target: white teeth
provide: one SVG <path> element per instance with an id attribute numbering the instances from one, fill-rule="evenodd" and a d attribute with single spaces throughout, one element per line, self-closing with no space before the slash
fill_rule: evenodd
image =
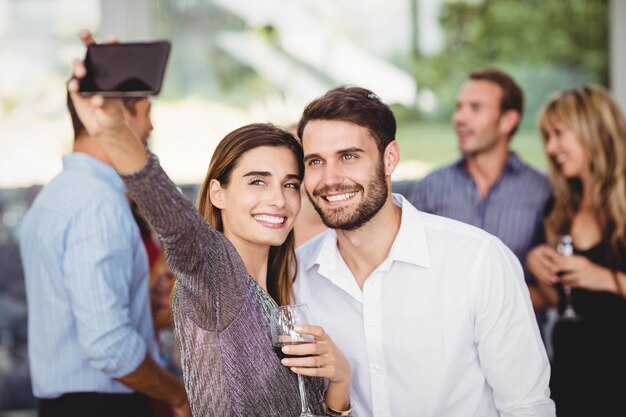
<path id="1" fill-rule="evenodd" d="M 253 216 L 255 220 L 262 222 L 276 224 L 282 224 L 286 221 L 286 217 L 280 217 L 265 215 L 255 215 L 257 216 Z"/>
<path id="2" fill-rule="evenodd" d="M 556 157 L 555 159 L 558 164 L 561 164 L 567 161 L 568 158 L 567 157 L 565 154 L 561 154 L 557 156 Z"/>
<path id="3" fill-rule="evenodd" d="M 341 194 L 339 195 L 327 196 L 326 199 L 331 202 L 345 201 L 353 197 L 358 193 L 354 192 L 353 193 Z"/>

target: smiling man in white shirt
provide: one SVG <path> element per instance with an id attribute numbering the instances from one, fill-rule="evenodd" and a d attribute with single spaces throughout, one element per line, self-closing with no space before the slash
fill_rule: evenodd
<path id="1" fill-rule="evenodd" d="M 484 417 L 497 416 L 555 416 L 554 405 L 549 398 L 549 364 L 539 333 L 520 265 L 512 252 L 493 236 L 477 228 L 452 220 L 420 212 L 401 196 L 390 194 L 391 175 L 399 161 L 399 148 L 395 140 L 396 123 L 392 111 L 371 91 L 356 87 L 338 87 L 312 102 L 305 109 L 297 129 L 305 154 L 305 187 L 309 198 L 329 229 L 298 249 L 299 273 L 295 285 L 296 300 L 309 304 L 315 323 L 325 328 L 350 361 L 353 373 L 351 392 L 355 413 L 360 416 Z"/>

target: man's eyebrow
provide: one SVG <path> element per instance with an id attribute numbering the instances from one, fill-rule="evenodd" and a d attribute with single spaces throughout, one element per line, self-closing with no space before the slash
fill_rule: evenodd
<path id="1" fill-rule="evenodd" d="M 471 105 L 484 105 L 486 102 L 487 101 L 482 98 L 474 98 L 466 100 L 465 101 L 465 102 Z"/>
<path id="2" fill-rule="evenodd" d="M 305 162 L 312 159 L 321 158 L 319 154 L 313 153 L 314 154 L 309 154 L 304 156 L 304 160 Z"/>
<path id="3" fill-rule="evenodd" d="M 366 152 L 362 149 L 357 147 L 352 147 L 348 148 L 342 149 L 335 151 L 335 155 L 341 155 L 347 153 L 361 153 Z M 313 159 L 317 158 L 322 159 L 320 155 L 316 153 L 311 154 L 305 155 L 304 160 L 305 162 L 311 159 Z"/>
<path id="4" fill-rule="evenodd" d="M 340 154 L 339 155 L 347 153 L 361 153 L 366 152 L 362 149 L 357 147 L 351 147 L 349 148 L 348 148 L 336 151 L 336 154 Z"/>

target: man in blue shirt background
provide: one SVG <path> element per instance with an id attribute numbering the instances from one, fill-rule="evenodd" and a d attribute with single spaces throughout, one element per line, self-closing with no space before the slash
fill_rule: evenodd
<path id="1" fill-rule="evenodd" d="M 180 417 L 192 416 L 184 388 L 178 379 L 163 368 L 152 319 L 148 291 L 148 266 L 146 254 L 126 197 L 123 184 L 96 139 L 89 136 L 80 122 L 68 97 L 68 105 L 75 133 L 73 152 L 63 157 L 63 171 L 41 191 L 23 221 L 20 249 L 24 266 L 28 308 L 28 346 L 33 392 L 39 400 L 39 416 L 153 416 L 150 397 L 167 402 Z M 152 127 L 149 114 L 151 104 L 147 98 L 124 99 L 126 121 L 146 143 Z"/>
<path id="2" fill-rule="evenodd" d="M 540 241 L 542 230 L 542 210 L 551 192 L 547 178 L 526 164 L 511 150 L 509 145 L 522 119 L 524 100 L 522 90 L 509 75 L 495 68 L 487 68 L 471 73 L 458 94 L 455 111 L 452 120 L 458 140 L 461 156 L 459 160 L 430 174 L 420 181 L 412 184 L 407 192 L 407 199 L 420 210 L 458 220 L 479 227 L 500 238 L 516 255 L 523 266 L 529 250 Z M 536 309 L 541 304 L 531 287 L 531 298 Z M 526 281 L 533 282 L 531 278 L 525 268 Z"/>

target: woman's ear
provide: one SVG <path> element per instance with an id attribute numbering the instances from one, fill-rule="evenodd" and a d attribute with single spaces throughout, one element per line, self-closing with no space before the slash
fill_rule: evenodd
<path id="1" fill-rule="evenodd" d="M 221 185 L 219 181 L 215 179 L 211 179 L 209 186 L 209 193 L 208 195 L 209 199 L 209 203 L 219 209 L 223 209 L 225 206 L 224 189 Z"/>

